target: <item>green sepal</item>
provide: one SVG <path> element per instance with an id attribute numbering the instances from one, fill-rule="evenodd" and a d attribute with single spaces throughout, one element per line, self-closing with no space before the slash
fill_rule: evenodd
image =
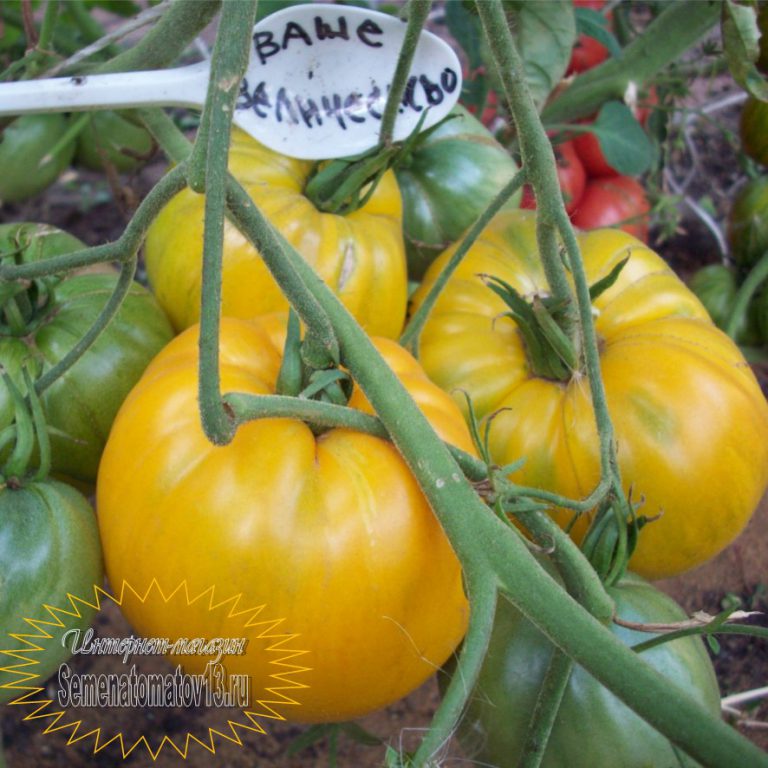
<path id="1" fill-rule="evenodd" d="M 629 260 L 629 255 L 612 268 L 608 275 L 598 280 L 589 287 L 590 300 L 594 301 L 606 291 L 614 285 L 621 272 Z"/>
<path id="2" fill-rule="evenodd" d="M 276 394 L 291 396 L 297 396 L 302 389 L 303 377 L 303 366 L 301 352 L 300 321 L 294 309 L 290 308 L 289 312 L 286 338 L 283 351 L 283 356 L 276 384 Z"/>

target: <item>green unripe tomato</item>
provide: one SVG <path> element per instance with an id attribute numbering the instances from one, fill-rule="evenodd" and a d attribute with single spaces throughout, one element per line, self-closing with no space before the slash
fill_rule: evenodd
<path id="1" fill-rule="evenodd" d="M 52 474 L 87 489 L 94 483 L 101 453 L 118 409 L 151 360 L 173 336 L 172 328 L 153 295 L 139 283 L 133 283 L 118 312 L 92 345 L 66 372 L 44 391 L 41 398 L 50 430 Z M 15 297 L 3 300 L 17 303 L 11 312 L 0 303 L 0 361 L 19 388 L 25 391 L 23 365 L 32 366 L 32 376 L 42 374 L 64 358 L 93 325 L 114 292 L 119 275 L 109 268 L 99 273 L 65 273 L 34 280 Z M 44 224 L 0 224 L 0 257 L 19 263 L 26 263 L 82 249 L 85 245 L 71 235 Z M 0 380 L 0 430 L 11 424 L 14 417 L 13 402 L 4 384 Z"/>
<path id="2" fill-rule="evenodd" d="M 52 619 L 43 606 L 66 609 L 74 614 L 67 594 L 93 603 L 95 586 L 103 585 L 103 568 L 98 529 L 94 512 L 85 497 L 73 488 L 52 480 L 25 483 L 19 488 L 4 486 L 0 492 L 0 582 L 0 642 L 3 649 L 25 648 L 24 644 L 9 637 L 10 633 L 30 633 L 35 631 L 24 619 Z M 39 642 L 43 649 L 28 656 L 38 663 L 23 670 L 38 676 L 26 684 L 39 687 L 70 655 L 71 644 L 63 647 L 61 638 L 69 629 L 86 629 L 91 623 L 94 611 L 78 602 L 79 617 L 56 613 L 63 626 L 46 628 L 53 637 Z M 19 681 L 19 676 L 3 669 L 0 673 L 0 704 L 22 696 L 24 692 L 7 687 Z M 10 667 L 23 661 L 1 656 L 0 667 Z"/>
<path id="3" fill-rule="evenodd" d="M 553 645 L 502 596 L 499 600 L 489 647 L 474 690 L 470 695 L 463 720 L 458 730 L 459 739 L 471 763 L 499 768 L 516 768 L 523 752 L 529 720 L 554 649 Z M 642 720 L 582 668 L 574 665 L 541 765 L 545 768 L 663 768 L 674 766 L 693 768 L 695 762 L 677 752 L 667 739 Z M 720 715 L 720 697 L 715 673 L 701 638 L 686 636 L 646 651 L 641 656 L 669 681 L 671 696 L 675 687 L 696 698 L 711 715 Z M 616 603 L 616 615 L 627 621 L 641 623 L 669 623 L 683 621 L 688 617 L 674 601 L 637 576 L 629 574 L 617 585 L 607 590 Z M 633 645 L 654 636 L 612 624 L 610 630 L 626 645 Z"/>
<path id="4" fill-rule="evenodd" d="M 764 284 L 761 290 L 754 296 L 750 305 L 750 316 L 761 344 L 768 346 L 768 285 Z"/>
<path id="5" fill-rule="evenodd" d="M 728 218 L 727 227 L 727 235 L 734 262 L 744 270 L 749 270 L 762 256 L 768 249 L 768 175 L 751 180 L 742 188 L 733 202 Z"/>
<path id="6" fill-rule="evenodd" d="M 768 166 L 768 104 L 750 96 L 744 105 L 740 119 L 740 133 L 743 151 L 754 160 L 764 166 Z"/>
<path id="7" fill-rule="evenodd" d="M 739 286 L 737 274 L 734 270 L 722 264 L 712 264 L 699 269 L 690 280 L 689 286 L 703 304 L 718 327 L 725 330 L 730 320 Z M 750 346 L 758 343 L 758 333 L 752 318 L 752 312 L 747 312 L 736 332 L 736 340 L 738 344 Z"/>
<path id="8" fill-rule="evenodd" d="M 409 275 L 413 279 L 420 279 L 431 262 L 470 227 L 505 184 L 509 182 L 517 171 L 517 165 L 505 148 L 501 146 L 483 125 L 461 106 L 456 106 L 449 118 L 425 138 L 413 151 L 409 159 L 395 169 L 403 200 L 403 226 Z M 519 194 L 509 203 L 513 207 L 519 207 Z"/>
<path id="9" fill-rule="evenodd" d="M 103 171 L 107 163 L 120 172 L 130 172 L 140 167 L 153 152 L 155 144 L 150 133 L 126 112 L 102 111 L 93 113 L 88 123 L 79 135 L 77 144 L 76 161 L 87 168 L 97 171 Z"/>
<path id="10" fill-rule="evenodd" d="M 69 141 L 55 152 L 51 153 L 68 129 L 68 122 L 62 114 L 41 114 L 21 116 L 7 126 L 0 136 L 0 202 L 13 203 L 20 202 L 35 196 L 51 185 L 68 166 L 74 154 L 75 141 Z"/>

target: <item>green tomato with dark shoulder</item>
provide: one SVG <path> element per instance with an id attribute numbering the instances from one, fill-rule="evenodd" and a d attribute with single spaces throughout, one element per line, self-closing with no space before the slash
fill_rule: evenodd
<path id="1" fill-rule="evenodd" d="M 762 165 L 768 166 L 768 104 L 750 96 L 745 103 L 741 113 L 739 128 L 743 151 L 751 158 Z"/>
<path id="2" fill-rule="evenodd" d="M 512 178 L 518 169 L 514 160 L 483 125 L 461 106 L 456 106 L 446 120 L 421 141 L 404 164 L 397 166 L 395 171 L 403 198 L 403 225 L 410 278 L 419 279 L 436 256 L 461 236 L 487 207 L 495 196 Z M 516 194 L 508 205 L 512 207 L 519 207 L 520 194 Z"/>
<path id="3" fill-rule="evenodd" d="M 502 596 L 499 601 L 488 652 L 458 732 L 460 742 L 470 761 L 499 768 L 515 768 L 523 752 L 529 722 L 543 680 L 555 647 Z M 542 768 L 657 768 L 698 765 L 673 747 L 668 740 L 634 713 L 581 667 L 575 664 L 542 761 Z M 674 688 L 695 699 L 712 715 L 720 715 L 720 695 L 712 664 L 700 638 L 689 636 L 665 643 L 642 653 L 641 657 L 666 678 L 672 695 Z M 641 623 L 670 623 L 684 620 L 688 617 L 673 600 L 637 576 L 630 574 L 608 592 L 615 602 L 617 616 L 626 621 Z M 654 636 L 612 624 L 610 631 L 629 647 Z"/>
<path id="4" fill-rule="evenodd" d="M 173 336 L 170 324 L 152 294 L 140 284 L 134 282 L 117 314 L 94 343 L 74 365 L 41 395 L 50 431 L 53 475 L 87 489 L 94 483 L 101 454 L 117 410 L 150 361 Z M 109 300 L 117 284 L 118 274 L 110 268 L 106 271 L 54 276 L 35 280 L 13 297 L 4 296 L 0 308 L 0 362 L 24 392 L 23 366 L 27 365 L 34 379 L 49 370 L 62 359 L 90 329 Z M 21 264 L 86 247 L 79 240 L 55 228 L 37 224 L 11 224 L 0 226 L 0 253 Z M 14 416 L 13 404 L 5 386 L 0 384 L 0 430 L 12 423 Z"/>
<path id="5" fill-rule="evenodd" d="M 94 588 L 103 586 L 103 568 L 98 529 L 94 512 L 84 495 L 68 485 L 51 480 L 27 482 L 16 488 L 5 485 L 0 492 L 0 583 L 0 641 L 2 649 L 30 649 L 25 643 L 8 636 L 13 633 L 35 633 L 25 618 L 51 621 L 52 617 L 45 609 L 46 605 L 80 615 L 56 614 L 63 627 L 46 627 L 52 638 L 37 641 L 43 650 L 28 654 L 37 663 L 23 668 L 24 673 L 36 675 L 25 684 L 34 687 L 40 686 L 71 654 L 71 643 L 63 644 L 61 639 L 70 630 L 84 630 L 91 624 L 95 611 L 77 600 L 74 611 L 69 595 L 94 604 Z M 0 674 L 0 704 L 24 695 L 24 691 L 11 687 L 25 678 L 7 669 L 23 662 L 19 659 L 5 656 L 2 660 Z"/>
<path id="6" fill-rule="evenodd" d="M 74 139 L 57 148 L 68 127 L 67 119 L 61 114 L 23 115 L 8 125 L 0 134 L 0 203 L 17 203 L 33 197 L 51 185 L 70 164 L 75 150 Z"/>
<path id="7" fill-rule="evenodd" d="M 723 330 L 727 328 L 733 309 L 739 286 L 738 277 L 735 270 L 723 264 L 712 264 L 701 268 L 693 275 L 689 283 L 689 287 L 700 300 L 709 313 L 716 326 Z M 751 312 L 747 312 L 735 333 L 735 339 L 738 344 L 748 346 L 757 343 L 758 332 Z"/>
<path id="8" fill-rule="evenodd" d="M 92 114 L 88 123 L 79 135 L 75 158 L 78 163 L 92 170 L 101 171 L 110 166 L 120 172 L 128 172 L 136 170 L 146 162 L 152 154 L 156 145 L 150 133 L 128 112 L 100 111 Z"/>
<path id="9" fill-rule="evenodd" d="M 768 176 L 761 176 L 747 182 L 734 199 L 728 216 L 727 227 L 727 236 L 734 262 L 744 270 L 749 270 L 768 250 Z M 766 135 L 768 135 L 768 122 L 766 122 Z"/>

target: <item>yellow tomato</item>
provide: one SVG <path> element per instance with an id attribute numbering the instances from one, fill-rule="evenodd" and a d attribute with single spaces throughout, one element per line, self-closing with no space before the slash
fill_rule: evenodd
<path id="1" fill-rule="evenodd" d="M 616 282 L 593 303 L 609 410 L 615 427 L 619 462 L 625 487 L 634 502 L 644 501 L 638 514 L 659 518 L 642 529 L 639 543 L 631 562 L 632 569 L 649 578 L 663 578 L 695 567 L 726 547 L 744 527 L 768 485 L 768 406 L 750 369 L 737 347 L 711 323 L 703 307 L 660 257 L 634 238 L 618 230 L 595 230 L 578 236 L 590 284 L 607 275 L 620 260 L 630 257 Z M 490 448 L 500 466 L 524 458 L 524 465 L 511 476 L 516 481 L 579 499 L 589 495 L 599 480 L 599 445 L 586 376 L 578 371 L 567 381 L 551 381 L 533 373 L 516 322 L 502 314 L 509 308 L 484 284 L 479 274 L 491 274 L 508 282 L 523 295 L 544 294 L 548 288 L 537 252 L 534 215 L 525 212 L 512 212 L 496 218 L 471 249 L 439 298 L 421 338 L 421 361 L 431 378 L 464 405 L 459 390 L 468 393 L 480 418 L 498 412 L 490 424 Z M 450 250 L 433 265 L 413 301 L 418 305 L 450 255 Z M 577 538 L 584 533 L 587 515 L 574 527 Z M 554 511 L 562 525 L 571 520 L 571 513 Z"/>
<path id="2" fill-rule="evenodd" d="M 274 153 L 240 131 L 234 131 L 228 166 L 267 218 L 319 274 L 369 333 L 395 339 L 401 330 L 405 316 L 407 293 L 406 265 L 402 229 L 402 202 L 394 173 L 386 172 L 367 204 L 347 216 L 320 212 L 303 192 L 313 164 Z M 200 310 L 204 197 L 186 189 L 173 198 L 149 228 L 145 246 L 146 269 L 152 288 L 178 331 L 199 320 Z M 224 241 L 222 314 L 247 319 L 288 308 L 286 301 L 258 253 L 234 225 L 226 221 Z"/>
<path id="3" fill-rule="evenodd" d="M 317 436 L 303 421 L 265 418 L 242 426 L 229 446 L 212 446 L 202 433 L 197 403 L 197 326 L 178 336 L 154 361 L 122 407 L 105 449 L 98 480 L 98 512 L 108 576 L 115 589 L 125 580 L 141 592 L 155 579 L 168 590 L 186 580 L 192 595 L 214 586 L 219 600 L 241 595 L 241 607 L 264 606 L 261 618 L 281 620 L 279 631 L 294 635 L 288 647 L 306 651 L 297 662 L 311 669 L 293 678 L 308 687 L 294 694 L 299 704 L 280 711 L 288 719 L 312 722 L 347 720 L 391 703 L 417 687 L 447 659 L 464 634 L 468 613 L 459 563 L 409 469 L 390 442 L 346 429 L 331 429 Z M 224 319 L 221 340 L 221 373 L 223 390 L 259 394 L 273 393 L 282 355 L 273 324 Z M 460 411 L 448 395 L 430 382 L 416 361 L 393 341 L 378 340 L 377 346 L 442 437 L 469 451 L 472 444 Z M 149 600 L 126 608 L 128 618 L 142 634 L 154 637 L 232 636 L 232 622 L 225 623 L 203 603 L 181 613 Z M 263 626 L 248 630 L 249 653 L 226 659 L 227 672 L 251 675 L 255 695 L 276 684 L 270 676 L 283 671 L 257 640 Z M 363 394 L 355 390 L 349 406 L 370 412 Z"/>

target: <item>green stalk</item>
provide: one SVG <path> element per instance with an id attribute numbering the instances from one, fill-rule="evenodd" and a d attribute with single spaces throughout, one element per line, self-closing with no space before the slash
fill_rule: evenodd
<path id="1" fill-rule="evenodd" d="M 118 312 L 133 283 L 133 279 L 137 264 L 137 257 L 135 256 L 122 264 L 119 278 L 112 294 L 94 323 L 88 330 L 57 364 L 52 367 L 36 380 L 35 387 L 36 393 L 40 395 L 71 368 L 89 349 Z"/>
<path id="2" fill-rule="evenodd" d="M 219 10 L 221 4 L 220 0 L 175 0 L 164 14 L 146 35 L 134 46 L 96 68 L 94 72 L 102 73 L 147 70 L 165 67 L 176 61 L 186 48 L 210 22 Z"/>
<path id="3" fill-rule="evenodd" d="M 37 46 L 40 51 L 47 52 L 51 51 L 53 47 L 53 36 L 58 17 L 59 7 L 59 0 L 47 0 L 44 14 L 42 22 Z"/>
<path id="4" fill-rule="evenodd" d="M 224 400 L 239 425 L 251 420 L 265 418 L 292 418 L 325 428 L 336 428 L 347 429 L 387 439 L 388 435 L 380 420 L 374 416 L 348 407 L 320 401 L 280 395 L 257 395 L 241 393 L 229 393 L 224 396 Z"/>
<path id="5" fill-rule="evenodd" d="M 384 147 L 388 147 L 392 142 L 393 131 L 404 91 L 406 86 L 417 44 L 431 7 L 431 0 L 410 0 L 407 7 L 408 13 L 408 19 L 406 31 L 401 48 L 382 119 L 379 144 Z"/>
<path id="6" fill-rule="evenodd" d="M 623 49 L 621 58 L 612 58 L 579 76 L 542 111 L 543 124 L 570 122 L 595 113 L 602 104 L 611 99 L 623 99 L 630 82 L 641 85 L 649 80 L 657 73 L 687 50 L 705 35 L 719 19 L 722 6 L 720 0 L 675 0 L 667 3 L 664 9 L 643 33 Z"/>
<path id="7" fill-rule="evenodd" d="M 295 251 L 286 249 L 281 253 L 290 260 L 305 285 L 331 318 L 342 346 L 343 361 L 366 395 L 427 496 L 465 570 L 468 581 L 475 581 L 480 589 L 495 590 L 500 582 L 513 604 L 554 643 L 642 717 L 704 765 L 719 768 L 768 767 L 768 756 L 720 721 L 711 717 L 686 691 L 672 690 L 668 681 L 614 637 L 603 624 L 593 617 L 542 569 L 519 536 L 493 514 L 464 479 L 457 463 L 356 321 Z M 235 223 L 252 242 L 258 236 L 253 225 L 258 218 L 252 202 L 241 188 L 230 181 L 228 194 Z M 435 729 L 437 742 L 442 744 L 455 724 L 445 717 Z M 420 748 L 415 765 L 425 765 L 432 752 Z M 280 253 L 269 253 L 271 258 L 280 258 Z"/>
<path id="8" fill-rule="evenodd" d="M 30 409 L 36 436 L 39 453 L 39 464 L 34 476 L 34 480 L 43 480 L 48 477 L 51 467 L 51 452 L 50 439 L 43 406 L 35 390 L 34 382 L 25 366 L 23 373 L 30 404 Z"/>
<path id="9" fill-rule="evenodd" d="M 476 2 L 476 6 L 485 35 L 502 81 L 502 85 L 516 125 L 520 151 L 527 177 L 533 188 L 537 202 L 537 240 L 543 267 L 551 293 L 557 303 L 564 307 L 562 324 L 567 336 L 575 342 L 575 312 L 573 308 L 573 294 L 558 248 L 556 222 L 559 211 L 564 213 L 564 203 L 560 194 L 553 148 L 543 129 L 534 103 L 527 86 L 524 65 L 515 45 L 505 17 L 503 5 L 498 2 Z"/>
<path id="10" fill-rule="evenodd" d="M 493 217 L 516 192 L 522 187 L 526 180 L 525 173 L 521 171 L 516 174 L 495 197 L 467 232 L 459 246 L 453 254 L 433 284 L 424 300 L 410 319 L 407 326 L 400 338 L 400 344 L 408 349 L 418 358 L 419 337 L 433 307 L 446 284 L 478 237 Z"/>
<path id="11" fill-rule="evenodd" d="M 442 692 L 440 705 L 414 759 L 413 766 L 432 765 L 423 760 L 441 752 L 449 741 L 464 711 L 468 696 L 474 689 L 487 651 L 493 626 L 498 596 L 496 585 L 491 585 L 482 580 L 467 580 L 467 593 L 470 603 L 470 617 L 468 629 L 460 648 L 456 667 L 448 685 Z"/>
<path id="12" fill-rule="evenodd" d="M 218 444 L 227 444 L 234 437 L 235 425 L 222 400 L 219 373 L 220 308 L 222 291 L 221 280 L 224 238 L 225 189 L 232 118 L 241 82 L 248 64 L 252 29 L 256 11 L 256 1 L 224 3 L 215 45 L 208 92 L 202 122 L 208 129 L 199 134 L 190 159 L 188 179 L 197 192 L 205 189 L 202 280 L 207 289 L 202 293 L 201 318 L 201 331 L 199 339 L 200 371 L 199 401 L 203 429 L 211 441 Z"/>
<path id="13" fill-rule="evenodd" d="M 176 164 L 187 161 L 192 151 L 192 145 L 168 115 L 162 109 L 146 107 L 137 109 L 136 114 L 169 159 Z"/>
<path id="14" fill-rule="evenodd" d="M 539 768 L 543 760 L 549 738 L 555 724 L 562 700 L 566 692 L 573 668 L 573 661 L 561 651 L 556 649 L 551 658 L 531 716 L 524 751 L 516 768 Z"/>
<path id="15" fill-rule="evenodd" d="M 759 288 L 768 278 L 768 251 L 755 264 L 737 291 L 731 313 L 725 328 L 725 332 L 730 338 L 735 339 L 737 331 L 744 321 L 752 297 Z"/>

